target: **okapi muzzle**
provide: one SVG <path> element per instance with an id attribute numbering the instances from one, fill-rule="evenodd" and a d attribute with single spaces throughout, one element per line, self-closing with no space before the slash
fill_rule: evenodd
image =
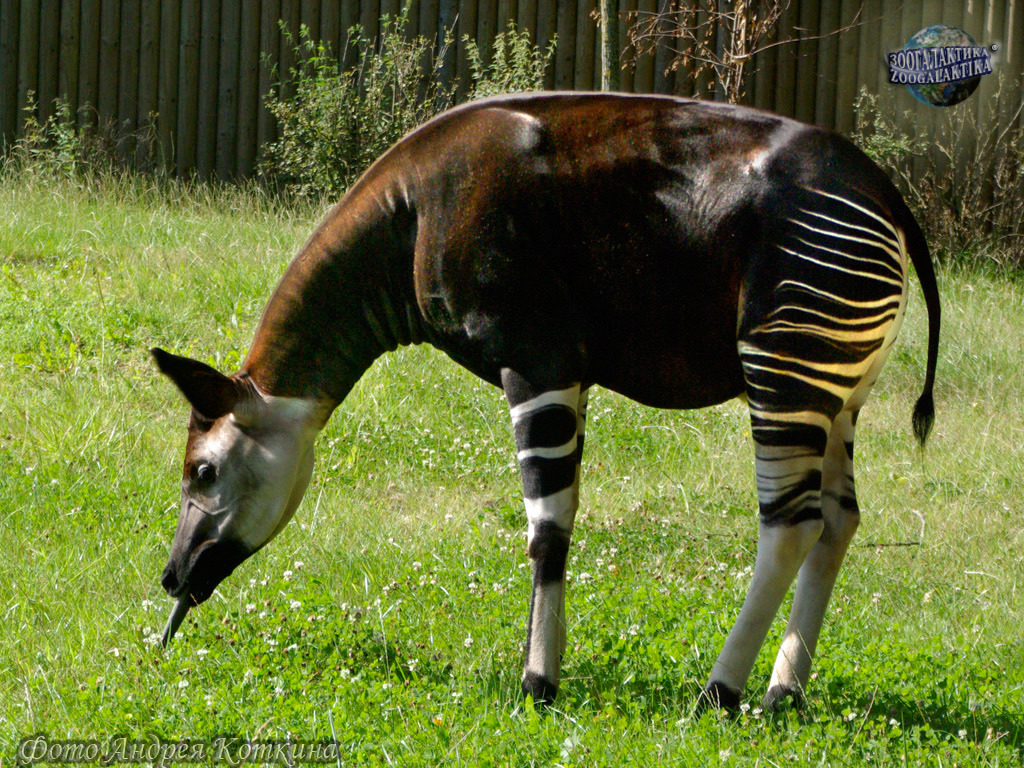
<path id="1" fill-rule="evenodd" d="M 163 643 L 167 644 L 191 607 L 203 603 L 242 562 L 273 538 L 289 522 L 308 484 L 313 465 L 312 438 L 305 426 L 307 410 L 284 400 L 264 397 L 246 377 L 226 377 L 205 364 L 156 349 L 151 351 L 159 369 L 175 383 L 192 405 L 184 463 L 180 515 L 167 566 L 161 575 L 161 586 L 177 601 L 164 632 Z"/>

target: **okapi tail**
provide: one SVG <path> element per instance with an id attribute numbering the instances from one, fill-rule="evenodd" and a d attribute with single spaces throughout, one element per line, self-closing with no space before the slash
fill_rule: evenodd
<path id="1" fill-rule="evenodd" d="M 926 374 L 923 390 L 915 405 L 912 416 L 913 432 L 923 447 L 933 424 L 935 413 L 933 395 L 933 389 L 937 360 L 940 329 L 940 302 L 935 273 L 928 245 L 921 229 L 907 207 L 903 204 L 906 214 L 903 218 L 905 223 L 904 229 L 908 242 L 909 253 L 923 291 L 928 315 L 928 340 Z"/>

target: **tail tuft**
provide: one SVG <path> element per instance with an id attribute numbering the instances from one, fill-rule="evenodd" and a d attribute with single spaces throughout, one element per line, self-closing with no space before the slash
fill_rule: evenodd
<path id="1" fill-rule="evenodd" d="M 929 433 L 932 427 L 935 415 L 934 405 L 932 393 L 929 388 L 918 399 L 914 409 L 912 417 L 913 430 L 922 448 L 925 444 Z"/>

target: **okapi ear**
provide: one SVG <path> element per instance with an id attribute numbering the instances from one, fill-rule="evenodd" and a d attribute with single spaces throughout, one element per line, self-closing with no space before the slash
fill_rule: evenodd
<path id="1" fill-rule="evenodd" d="M 214 420 L 231 412 L 249 393 L 245 387 L 233 378 L 224 375 L 206 364 L 181 356 L 174 355 L 159 348 L 152 348 L 151 353 L 160 371 L 172 380 L 196 411 L 206 419 Z"/>

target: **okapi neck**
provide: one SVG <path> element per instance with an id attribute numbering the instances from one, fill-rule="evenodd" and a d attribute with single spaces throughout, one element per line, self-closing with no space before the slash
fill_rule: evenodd
<path id="1" fill-rule="evenodd" d="M 400 346 L 425 340 L 426 333 L 414 296 L 412 269 L 415 223 L 411 212 L 388 210 L 377 204 L 366 205 L 366 194 L 350 196 L 333 209 L 289 267 L 264 310 L 242 370 L 250 375 L 263 392 L 275 396 L 314 399 L 336 408 L 377 357 Z"/>

